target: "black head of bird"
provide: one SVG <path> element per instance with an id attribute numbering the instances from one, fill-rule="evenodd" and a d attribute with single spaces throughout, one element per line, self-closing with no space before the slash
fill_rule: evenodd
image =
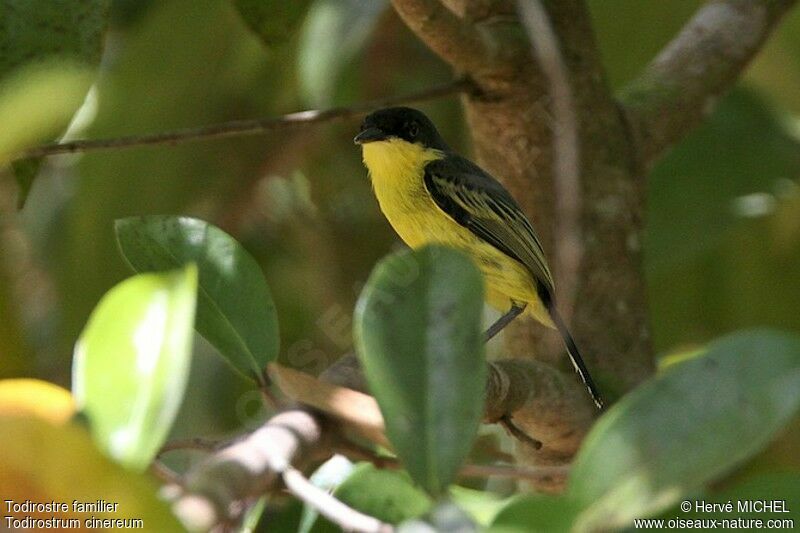
<path id="1" fill-rule="evenodd" d="M 418 144 L 428 148 L 434 148 L 440 150 L 448 150 L 448 146 L 442 138 L 433 123 L 428 117 L 418 110 L 406 107 L 394 107 L 379 110 L 367 116 L 363 121 L 360 132 L 354 139 L 355 144 L 362 144 L 395 139 Z"/>

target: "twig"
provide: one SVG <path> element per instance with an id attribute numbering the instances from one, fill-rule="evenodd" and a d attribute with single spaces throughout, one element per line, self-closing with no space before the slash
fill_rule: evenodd
<path id="1" fill-rule="evenodd" d="M 151 466 L 152 473 L 167 485 L 173 485 L 177 486 L 180 485 L 181 479 L 179 474 L 168 467 L 158 460 L 154 460 Z"/>
<path id="2" fill-rule="evenodd" d="M 362 533 L 384 533 L 392 531 L 392 527 L 373 517 L 364 514 L 349 507 L 324 490 L 314 485 L 297 470 L 289 466 L 283 473 L 283 480 L 288 490 L 302 501 L 308 504 L 328 519 L 339 526 L 345 531 L 352 531 Z"/>
<path id="3" fill-rule="evenodd" d="M 583 250 L 580 218 L 582 198 L 580 178 L 580 145 L 578 133 L 578 122 L 569 75 L 563 60 L 557 36 L 547 13 L 540 0 L 516 0 L 522 23 L 532 44 L 532 48 L 541 70 L 549 84 L 549 90 L 552 101 L 554 148 L 553 173 L 557 219 L 554 238 L 556 245 L 557 274 L 560 281 L 560 311 L 569 322 L 574 307 L 575 293 Z"/>
<path id="4" fill-rule="evenodd" d="M 324 421 L 322 416 L 301 408 L 295 408 L 275 415 L 257 430 L 243 438 L 224 447 L 187 472 L 182 483 L 183 490 L 172 496 L 174 511 L 188 529 L 207 531 L 217 524 L 226 522 L 234 518 L 231 513 L 235 503 L 260 495 L 275 487 L 281 478 L 281 473 L 292 464 L 300 465 L 327 451 L 326 435 L 323 429 Z"/>
<path id="5" fill-rule="evenodd" d="M 703 5 L 673 40 L 663 49 L 638 78 L 629 84 L 621 93 L 621 100 L 632 131 L 641 162 L 647 169 L 672 145 L 703 120 L 714 108 L 718 97 L 730 88 L 787 11 L 795 4 L 797 0 L 714 0 Z"/>
<path id="6" fill-rule="evenodd" d="M 164 454 L 172 451 L 190 449 L 211 452 L 216 450 L 225 445 L 226 443 L 221 441 L 217 441 L 200 437 L 192 437 L 194 438 L 180 439 L 168 442 L 162 447 L 158 454 L 159 457 Z"/>
<path id="7" fill-rule="evenodd" d="M 193 141 L 262 134 L 279 129 L 306 127 L 334 120 L 357 117 L 378 108 L 429 100 L 466 91 L 471 84 L 463 78 L 411 94 L 375 100 L 356 104 L 352 106 L 327 109 L 302 111 L 281 116 L 260 119 L 238 120 L 194 128 L 189 128 L 168 132 L 103 139 L 90 139 L 48 144 L 30 149 L 20 154 L 18 159 L 22 159 L 68 153 L 127 148 L 155 145 L 172 145 Z"/>

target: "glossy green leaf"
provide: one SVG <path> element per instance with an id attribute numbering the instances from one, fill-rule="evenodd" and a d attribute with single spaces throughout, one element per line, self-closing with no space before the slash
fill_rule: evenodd
<path id="1" fill-rule="evenodd" d="M 301 36 L 299 57 L 298 55 L 299 79 L 303 93 L 310 104 L 315 106 L 328 105 L 332 103 L 337 82 L 344 68 L 355 56 L 370 35 L 380 15 L 385 9 L 388 3 L 384 0 L 316 0 L 309 11 Z"/>
<path id="2" fill-rule="evenodd" d="M 375 267 L 357 304 L 354 330 L 357 349 L 371 390 L 379 403 L 386 425 L 387 435 L 402 462 L 414 480 L 434 495 L 443 493 L 471 448 L 482 415 L 486 372 L 481 322 L 483 305 L 482 276 L 470 260 L 460 253 L 447 248 L 431 246 L 417 251 L 406 251 L 387 257 Z"/>
<path id="3" fill-rule="evenodd" d="M 570 492 L 586 508 L 578 522 L 582 528 L 619 526 L 667 508 L 683 495 L 719 477 L 764 447 L 800 408 L 800 338 L 766 330 L 757 330 L 730 335 L 710 345 L 706 354 L 669 367 L 666 371 L 624 398 L 601 418 L 587 438 L 573 465 Z"/>
<path id="4" fill-rule="evenodd" d="M 294 32 L 300 24 L 312 0 L 295 0 L 288 2 L 284 0 L 234 0 L 235 5 L 244 21 L 260 38 L 267 46 L 273 47 L 289 40 Z"/>
<path id="5" fill-rule="evenodd" d="M 414 486 L 408 475 L 404 472 L 378 469 L 372 464 L 363 463 L 351 468 L 351 473 L 344 479 L 329 487 L 337 499 L 356 510 L 390 524 L 396 525 L 402 522 L 422 515 L 431 509 L 432 502 L 425 492 Z M 334 533 L 342 530 L 324 518 L 316 517 L 316 522 L 306 524 L 300 531 L 315 533 Z"/>
<path id="6" fill-rule="evenodd" d="M 196 262 L 199 270 L 199 287 L 196 330 L 213 344 L 233 367 L 243 375 L 258 382 L 263 381 L 263 372 L 267 364 L 276 358 L 279 350 L 279 336 L 276 310 L 271 295 L 259 266 L 247 251 L 232 237 L 215 226 L 194 218 L 171 216 L 128 217 L 115 222 L 115 230 L 122 254 L 136 272 L 167 270 L 188 262 Z"/>
<path id="7" fill-rule="evenodd" d="M 179 271 L 159 274 L 141 274 L 122 282 L 107 293 L 93 312 L 75 347 L 73 366 L 73 392 L 78 407 L 89 419 L 93 435 L 101 447 L 122 464 L 136 470 L 146 469 L 165 440 L 182 401 L 189 372 L 197 287 L 197 269 L 193 264 Z"/>
<path id="8" fill-rule="evenodd" d="M 334 492 L 336 497 L 354 508 L 368 515 L 373 516 L 387 523 L 397 524 L 403 521 L 423 514 L 431 508 L 431 501 L 425 493 L 413 485 L 411 480 L 404 472 L 381 470 L 370 464 L 361 464 L 353 472 Z"/>
<path id="9" fill-rule="evenodd" d="M 530 496 L 526 495 L 515 498 L 498 513 L 488 530 L 491 533 L 565 533 L 571 531 L 573 522 L 581 508 L 577 503 L 567 498 L 547 495 L 540 495 Z"/>
<path id="10" fill-rule="evenodd" d="M 148 477 L 127 471 L 111 461 L 98 450 L 85 428 L 74 424 L 54 425 L 38 419 L 0 416 L 0 450 L 0 493 L 6 499 L 22 502 L 29 500 L 36 502 L 64 502 L 70 507 L 68 512 L 10 513 L 4 508 L 3 516 L 14 515 L 17 519 L 32 515 L 38 518 L 78 519 L 81 523 L 88 518 L 140 520 L 141 524 L 126 522 L 131 529 L 165 532 L 165 533 L 184 531 L 172 514 L 167 503 L 158 498 L 158 483 Z M 116 504 L 116 510 L 109 512 L 75 512 L 72 507 L 73 501 L 95 503 L 99 500 Z"/>

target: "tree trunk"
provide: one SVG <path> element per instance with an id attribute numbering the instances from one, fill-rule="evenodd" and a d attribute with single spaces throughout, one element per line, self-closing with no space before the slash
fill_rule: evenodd
<path id="1" fill-rule="evenodd" d="M 553 238 L 559 218 L 554 184 L 551 100 L 549 89 L 530 54 L 530 46 L 517 19 L 506 18 L 482 24 L 486 35 L 503 35 L 503 44 L 508 47 L 499 70 L 486 72 L 474 80 L 483 91 L 463 98 L 478 162 L 505 183 L 531 219 L 554 267 L 560 307 L 564 310 L 577 341 L 607 395 L 616 396 L 628 390 L 652 372 L 652 353 L 647 313 L 641 249 L 645 204 L 644 184 L 623 117 L 610 92 L 598 57 L 589 17 L 581 1 L 565 1 L 550 4 L 551 18 L 560 42 L 564 62 L 571 76 L 573 95 L 578 117 L 581 160 L 578 230 L 582 236 L 579 271 L 575 279 L 564 279 L 555 261 L 560 243 Z M 513 327 L 507 343 L 508 355 L 536 357 L 549 362 L 566 361 L 561 346 L 552 342 L 552 335 L 542 335 L 546 329 L 529 321 L 521 321 Z"/>

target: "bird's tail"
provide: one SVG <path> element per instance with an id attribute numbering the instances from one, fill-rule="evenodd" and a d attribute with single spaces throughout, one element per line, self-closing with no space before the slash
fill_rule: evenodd
<path id="1" fill-rule="evenodd" d="M 575 370 L 585 385 L 591 397 L 598 409 L 604 410 L 604 401 L 585 364 L 578 348 L 574 340 L 560 315 L 550 294 L 543 291 L 547 294 L 540 294 L 540 297 L 545 305 L 556 328 L 559 332 L 562 338 L 573 366 Z"/>

